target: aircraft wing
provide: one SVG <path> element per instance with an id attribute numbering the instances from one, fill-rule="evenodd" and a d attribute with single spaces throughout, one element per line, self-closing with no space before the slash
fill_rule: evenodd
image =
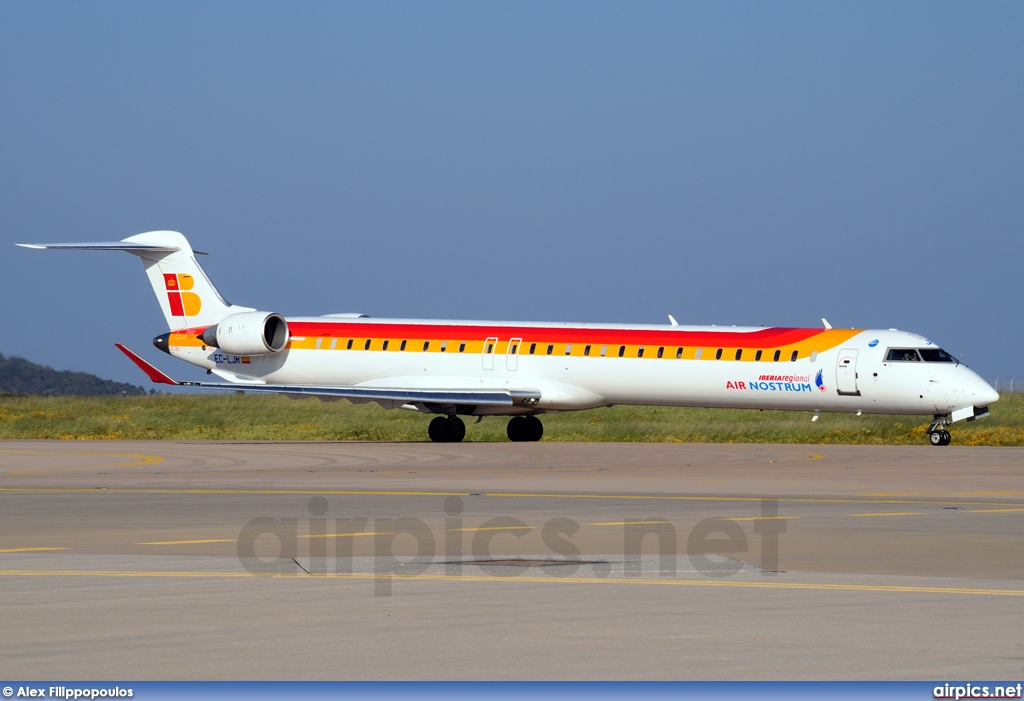
<path id="1" fill-rule="evenodd" d="M 541 395 L 539 391 L 498 389 L 458 389 L 438 388 L 434 389 L 346 386 L 286 385 L 245 383 L 176 381 L 121 344 L 115 343 L 116 347 L 124 353 L 155 383 L 223 390 L 284 394 L 296 396 L 311 396 L 341 398 L 357 401 L 371 401 L 396 405 L 463 405 L 512 407 L 518 405 L 533 406 L 539 402 Z"/>

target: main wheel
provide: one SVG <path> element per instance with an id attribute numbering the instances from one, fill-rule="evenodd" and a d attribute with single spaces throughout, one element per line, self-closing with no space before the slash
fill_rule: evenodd
<path id="1" fill-rule="evenodd" d="M 528 440 L 528 428 L 526 418 L 522 416 L 514 416 L 509 421 L 507 427 L 507 434 L 510 440 L 514 442 L 520 442 Z"/>
<path id="2" fill-rule="evenodd" d="M 455 416 L 450 417 L 444 416 L 438 416 L 431 421 L 428 427 L 428 435 L 431 441 L 436 442 L 459 442 L 463 440 L 465 436 L 466 430 L 465 424 L 459 417 Z"/>
<path id="3" fill-rule="evenodd" d="M 531 415 L 525 417 L 525 426 L 527 430 L 527 440 L 535 442 L 541 440 L 544 431 L 542 422 L 535 416 Z"/>
<path id="4" fill-rule="evenodd" d="M 460 442 L 464 439 L 466 432 L 466 427 L 462 419 L 457 416 L 452 416 L 449 420 L 451 434 L 449 438 L 449 442 Z"/>
<path id="5" fill-rule="evenodd" d="M 436 442 L 448 442 L 451 440 L 452 426 L 448 418 L 443 416 L 438 416 L 431 421 L 428 427 L 428 435 L 431 441 Z"/>
<path id="6" fill-rule="evenodd" d="M 929 436 L 930 443 L 934 446 L 942 446 L 947 444 L 945 436 L 949 433 L 941 430 L 937 430 L 930 433 Z"/>

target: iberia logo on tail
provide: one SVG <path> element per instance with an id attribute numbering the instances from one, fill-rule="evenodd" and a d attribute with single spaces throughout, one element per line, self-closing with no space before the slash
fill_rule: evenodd
<path id="1" fill-rule="evenodd" d="M 185 274 L 164 273 L 163 275 L 172 316 L 195 316 L 199 314 L 202 305 L 200 297 L 195 293 L 190 291 L 194 285 L 194 279 L 191 275 Z"/>

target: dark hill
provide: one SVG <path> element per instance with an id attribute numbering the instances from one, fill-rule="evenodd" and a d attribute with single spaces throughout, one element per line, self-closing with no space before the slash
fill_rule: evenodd
<path id="1" fill-rule="evenodd" d="M 148 394 L 143 387 L 103 379 L 95 375 L 82 372 L 60 371 L 17 357 L 6 357 L 0 354 L 0 392 L 28 395 L 62 396 L 140 395 Z"/>

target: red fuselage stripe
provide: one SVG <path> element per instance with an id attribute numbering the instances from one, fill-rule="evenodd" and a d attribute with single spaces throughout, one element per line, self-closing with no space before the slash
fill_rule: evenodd
<path id="1" fill-rule="evenodd" d="M 500 339 L 521 338 L 525 341 L 538 341 L 558 343 L 573 343 L 669 346 L 697 346 L 739 348 L 767 348 L 796 344 L 821 333 L 821 329 L 791 328 L 768 328 L 752 332 L 702 332 L 587 328 L 525 327 L 448 325 L 334 323 L 328 322 L 288 322 L 291 336 L 310 337 L 413 339 L 458 341 L 496 337 Z"/>

